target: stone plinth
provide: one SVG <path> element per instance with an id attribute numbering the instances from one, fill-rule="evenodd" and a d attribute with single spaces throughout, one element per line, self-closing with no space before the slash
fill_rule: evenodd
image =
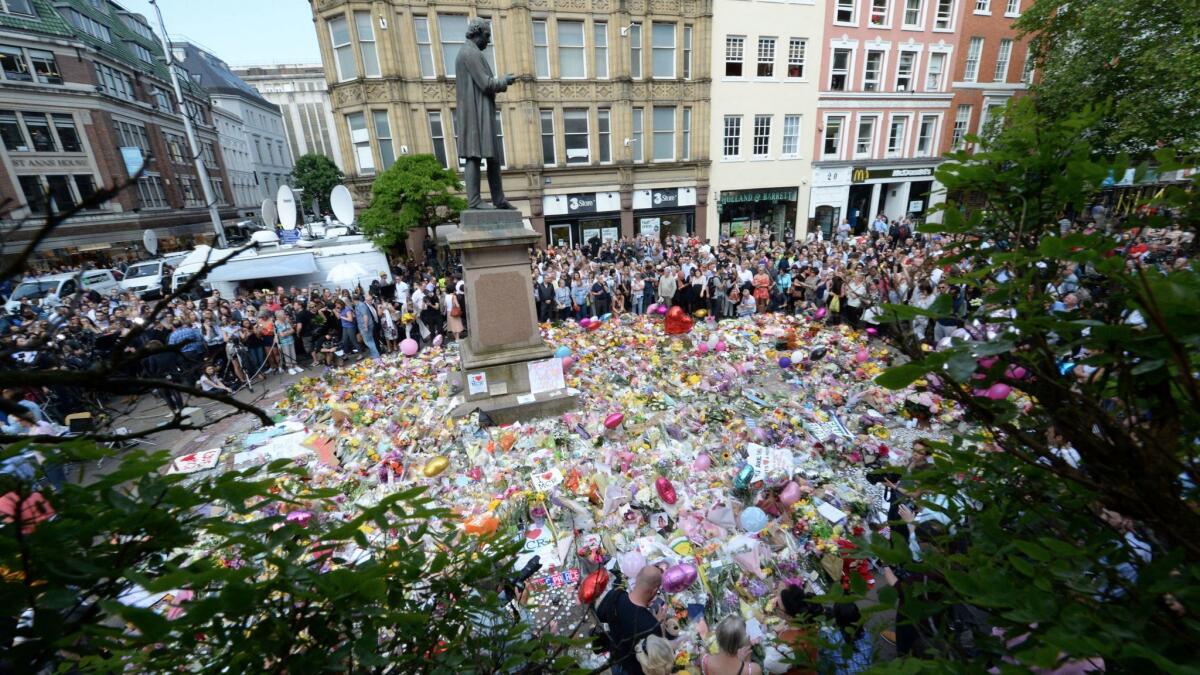
<path id="1" fill-rule="evenodd" d="M 529 247 L 540 240 L 540 235 L 525 226 L 519 210 L 470 210 L 462 212 L 459 226 L 444 229 L 445 239 L 450 248 L 460 252 L 466 291 L 466 325 L 469 337 L 459 342 L 464 403 L 454 410 L 454 415 L 466 415 L 476 410 L 484 411 L 498 424 L 558 413 L 574 407 L 577 398 L 562 391 L 531 394 L 527 363 L 553 357 L 552 350 L 544 343 L 537 323 L 531 276 Z M 486 379 L 486 388 L 472 393 L 472 380 L 477 382 L 480 374 Z"/>

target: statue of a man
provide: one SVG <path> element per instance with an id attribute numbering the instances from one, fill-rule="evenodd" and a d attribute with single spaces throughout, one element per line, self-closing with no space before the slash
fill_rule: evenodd
<path id="1" fill-rule="evenodd" d="M 465 42 L 458 52 L 455 63 L 457 95 L 457 140 L 459 156 L 465 159 L 465 186 L 469 209 L 497 208 L 502 209 L 512 208 L 504 197 L 499 160 L 501 142 L 497 136 L 495 98 L 496 93 L 504 91 L 516 80 L 515 76 L 508 74 L 495 78 L 483 52 L 490 40 L 490 27 L 486 20 L 475 18 L 468 23 Z M 487 173 L 492 206 L 485 206 L 481 199 L 480 165 L 483 158 L 488 158 Z"/>

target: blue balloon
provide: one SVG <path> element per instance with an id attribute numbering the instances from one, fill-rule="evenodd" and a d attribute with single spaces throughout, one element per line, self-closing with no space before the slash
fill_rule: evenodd
<path id="1" fill-rule="evenodd" d="M 780 368 L 785 369 L 790 368 L 793 364 L 791 358 L 784 356 L 786 357 L 782 357 L 778 360 L 778 364 Z"/>
<path id="2" fill-rule="evenodd" d="M 573 354 L 570 348 L 566 346 L 559 346 L 555 352 L 555 357 L 560 358 L 565 358 Z"/>
<path id="3" fill-rule="evenodd" d="M 607 313 L 600 317 L 602 321 L 606 321 L 612 318 L 612 313 L 610 312 L 611 313 Z"/>
<path id="4" fill-rule="evenodd" d="M 741 512 L 740 519 L 741 528 L 747 532 L 756 533 L 765 528 L 768 522 L 768 515 L 760 508 L 752 505 Z"/>

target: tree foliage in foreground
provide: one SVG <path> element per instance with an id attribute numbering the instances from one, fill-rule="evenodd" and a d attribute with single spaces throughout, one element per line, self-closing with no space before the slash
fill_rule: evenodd
<path id="1" fill-rule="evenodd" d="M 372 197 L 369 207 L 359 216 L 359 223 L 364 233 L 380 248 L 389 249 L 403 246 L 409 230 L 419 227 L 427 228 L 456 220 L 459 212 L 466 208 L 466 200 L 456 195 L 463 188 L 455 171 L 444 168 L 432 154 L 402 156 L 386 171 L 377 177 L 372 187 Z"/>
<path id="2" fill-rule="evenodd" d="M 1106 175 L 1123 175 L 1126 162 L 1098 163 L 1089 138 L 1096 119 L 1084 115 L 1053 122 L 1039 115 L 1030 100 L 1010 106 L 1003 130 L 972 155 L 956 154 L 937 171 L 948 192 L 984 197 L 983 209 L 969 210 L 951 200 L 942 209 L 943 223 L 922 226 L 925 236 L 944 236 L 944 255 L 937 266 L 959 265 L 947 281 L 964 284 L 978 301 L 967 306 L 967 323 L 979 323 L 972 340 L 957 339 L 940 351 L 926 351 L 903 329 L 889 339 L 909 360 L 877 378 L 885 386 L 901 387 L 917 380 L 960 405 L 983 432 L 940 447 L 933 467 L 909 477 L 923 507 L 949 515 L 949 532 L 930 541 L 922 563 L 907 563 L 922 579 L 908 590 L 904 620 L 941 628 L 930 643 L 939 659 L 892 664 L 902 671 L 965 672 L 995 664 L 1019 672 L 1030 666 L 1055 667 L 1071 659 L 1102 658 L 1110 670 L 1126 672 L 1196 672 L 1200 667 L 1200 512 L 1197 508 L 1197 440 L 1200 436 L 1200 279 L 1194 261 L 1175 270 L 1171 260 L 1149 265 L 1127 254 L 1130 235 L 1197 234 L 1200 197 L 1198 185 L 1168 187 L 1147 207 L 1104 228 L 1061 236 L 1057 222 L 1064 208 L 1080 211 L 1098 193 Z M 1000 638 L 983 631 L 967 649 L 948 621 L 964 604 L 984 610 Z M 1087 296 L 1075 311 L 1051 311 L 1068 272 Z M 950 304 L 938 301 L 928 310 L 888 305 L 896 320 L 949 316 Z M 875 552 L 895 564 L 909 559 L 907 549 L 875 545 Z M 999 383 L 1015 393 L 1002 401 L 977 394 Z M 1167 153 L 1160 153 L 1160 169 L 1176 168 Z M 885 605 L 896 593 L 885 588 Z"/>
<path id="3" fill-rule="evenodd" d="M 68 484 L 60 491 L 36 490 L 29 475 L 0 474 L 0 495 L 20 497 L 23 517 L 0 520 L 0 621 L 13 646 L 0 652 L 0 671 L 29 673 L 77 668 L 85 672 L 317 673 L 321 672 L 434 673 L 567 671 L 560 642 L 530 636 L 527 625 L 516 621 L 493 590 L 511 569 L 515 544 L 464 537 L 450 512 L 433 506 L 420 487 L 409 488 L 357 509 L 352 519 L 326 521 L 317 515 L 341 507 L 342 489 L 312 487 L 309 473 L 282 460 L 260 469 L 196 480 L 160 473 L 169 460 L 165 453 L 126 452 L 118 469 L 87 485 Z M 83 441 L 56 448 L 44 447 L 48 462 L 93 461 L 110 451 Z M 162 592 L 170 594 L 151 610 L 145 607 Z M 0 453 L 0 460 L 15 455 L 16 445 Z"/>
<path id="4" fill-rule="evenodd" d="M 296 161 L 292 170 L 293 180 L 296 187 L 304 190 L 303 196 L 309 204 L 314 196 L 318 199 L 320 209 L 325 213 L 331 208 L 330 197 L 333 188 L 342 183 L 343 173 L 332 160 L 324 155 L 311 153 L 300 156 Z"/>
<path id="5" fill-rule="evenodd" d="M 1060 0 L 1039 0 L 1024 11 L 1016 26 L 1033 36 L 1037 58 L 1037 77 L 1034 91 L 1045 116 L 1062 121 L 1085 107 L 1101 105 L 1106 112 L 1094 121 L 1090 130 L 1096 149 L 1111 157 L 1121 151 L 1144 155 L 1161 146 L 1188 152 L 1200 151 L 1200 12 L 1194 0 L 1081 0 L 1065 3 Z"/>

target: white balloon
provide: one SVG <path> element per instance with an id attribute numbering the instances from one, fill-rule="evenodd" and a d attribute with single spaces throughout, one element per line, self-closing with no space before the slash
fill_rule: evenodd
<path id="1" fill-rule="evenodd" d="M 710 350 L 715 350 L 719 339 L 716 333 L 711 333 L 707 340 L 707 344 Z"/>
<path id="2" fill-rule="evenodd" d="M 800 350 L 797 350 L 792 353 L 790 358 L 794 364 L 799 364 L 804 360 L 806 355 Z"/>

